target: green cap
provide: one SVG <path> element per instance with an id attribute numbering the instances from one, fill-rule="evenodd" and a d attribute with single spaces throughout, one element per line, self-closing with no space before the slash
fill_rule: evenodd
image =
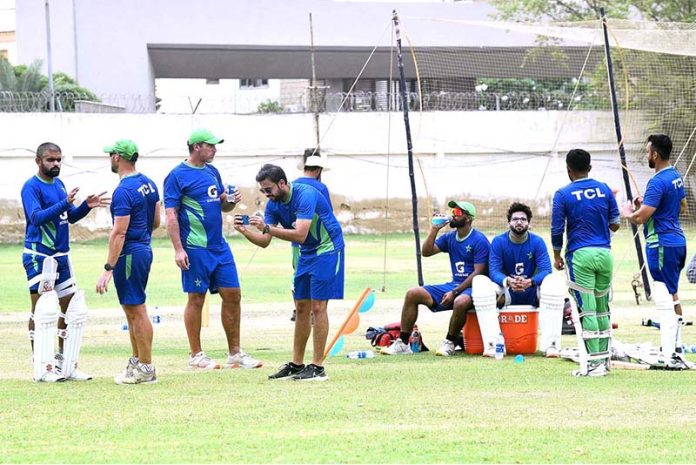
<path id="1" fill-rule="evenodd" d="M 138 148 L 136 144 L 132 140 L 126 139 L 120 139 L 110 146 L 105 146 L 102 150 L 106 153 L 117 153 L 123 158 L 127 160 L 133 160 L 134 155 L 138 154 Z"/>
<path id="2" fill-rule="evenodd" d="M 457 208 L 457 207 L 461 209 L 468 214 L 474 219 L 476 215 L 476 210 L 473 204 L 469 202 L 463 201 L 458 201 L 452 200 L 448 202 L 448 207 L 453 208 Z"/>
<path id="3" fill-rule="evenodd" d="M 215 136 L 209 131 L 205 129 L 195 129 L 191 134 L 188 140 L 188 144 L 191 145 L 199 143 L 206 143 L 211 145 L 215 145 L 224 142 L 224 139 L 219 138 Z"/>

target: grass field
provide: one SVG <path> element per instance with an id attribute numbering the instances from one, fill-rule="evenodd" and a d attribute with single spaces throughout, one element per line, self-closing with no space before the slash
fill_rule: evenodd
<path id="1" fill-rule="evenodd" d="M 17 245 L 0 247 L 2 311 L 0 318 L 0 408 L 0 462 L 103 463 L 217 462 L 400 463 L 506 462 L 510 463 L 573 462 L 670 463 L 694 462 L 694 449 L 689 439 L 696 431 L 696 373 L 615 370 L 606 378 L 580 379 L 569 376 L 573 363 L 530 356 L 516 364 L 511 356 L 499 361 L 461 355 L 445 360 L 430 352 L 411 356 L 357 360 L 335 357 L 326 361 L 329 383 L 268 382 L 265 378 L 289 358 L 292 335 L 289 296 L 289 249 L 283 242 L 257 252 L 239 239 L 231 239 L 243 285 L 242 346 L 265 362 L 263 369 L 190 372 L 186 367 L 187 347 L 181 307 L 184 300 L 168 242 L 155 243 L 155 266 L 149 289 L 151 313 L 156 305 L 163 322 L 155 326 L 154 356 L 160 383 L 146 386 L 115 386 L 111 378 L 124 367 L 129 351 L 127 333 L 121 330 L 122 312 L 117 308 L 113 290 L 107 298 L 92 294 L 106 251 L 105 243 L 74 244 L 73 257 L 80 286 L 90 290 L 87 297 L 92 310 L 84 341 L 80 366 L 96 378 L 88 383 L 38 384 L 30 383 L 30 349 L 25 335 L 27 293 Z M 412 239 L 403 235 L 388 237 L 386 292 L 378 292 L 374 309 L 362 315 L 359 329 L 347 338 L 345 351 L 369 348 L 364 329 L 398 320 L 403 292 L 414 283 Z M 364 287 L 382 288 L 384 238 L 348 236 L 346 300 L 329 304 L 333 333 Z M 651 304 L 633 307 L 630 289 L 631 261 L 618 259 L 615 319 L 619 326 L 614 335 L 623 342 L 659 341 L 658 331 L 640 326 L 640 318 L 653 315 Z M 216 298 L 211 300 L 211 326 L 203 331 L 204 348 L 213 358 L 222 359 L 225 349 Z M 442 339 L 449 315 L 422 311 L 419 320 L 425 342 L 434 349 Z M 437 282 L 448 278 L 446 257 L 424 259 L 426 281 Z M 691 291 L 684 285 L 686 319 L 693 319 Z M 696 328 L 685 327 L 684 342 L 696 343 Z M 576 346 L 574 337 L 564 336 L 564 346 Z M 616 248 L 615 256 L 631 252 Z"/>

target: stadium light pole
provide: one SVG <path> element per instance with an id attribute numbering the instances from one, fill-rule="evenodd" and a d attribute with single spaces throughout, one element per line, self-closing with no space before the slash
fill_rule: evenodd
<path id="1" fill-rule="evenodd" d="M 52 69 L 52 56 L 51 41 L 50 18 L 50 0 L 45 0 L 45 17 L 46 29 L 47 51 L 47 69 L 48 77 L 49 99 L 49 109 L 51 112 L 55 112 L 55 94 Z"/>
<path id="2" fill-rule="evenodd" d="M 413 161 L 413 155 L 412 142 L 408 109 L 408 95 L 405 83 L 401 41 L 398 16 L 396 10 L 393 10 L 393 15 L 392 20 L 394 25 L 397 48 L 398 65 L 400 76 L 401 96 L 406 135 L 409 173 L 412 199 L 412 214 L 413 228 L 415 239 L 418 282 L 419 286 L 423 286 L 424 283 L 423 278 L 421 256 L 421 251 L 418 221 L 418 206 Z"/>
<path id="3" fill-rule="evenodd" d="M 632 189 L 631 189 L 625 151 L 619 116 L 619 109 L 616 94 L 614 76 L 609 44 L 607 22 L 604 8 L 600 8 L 600 12 L 603 30 L 605 54 L 608 76 L 615 129 L 618 143 L 618 147 L 622 168 L 622 175 L 627 197 L 629 199 L 633 199 Z M 638 233 L 638 226 L 631 223 L 631 227 L 644 289 L 647 301 L 651 298 L 651 290 L 644 260 L 641 242 Z"/>

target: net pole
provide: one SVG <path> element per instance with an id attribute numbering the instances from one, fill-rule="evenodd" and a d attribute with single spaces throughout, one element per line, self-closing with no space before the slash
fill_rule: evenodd
<path id="1" fill-rule="evenodd" d="M 424 285 L 422 268 L 420 238 L 418 222 L 418 205 L 415 180 L 413 157 L 412 141 L 408 109 L 408 95 L 405 82 L 402 51 L 402 47 L 398 16 L 396 10 L 393 10 L 393 19 L 397 49 L 397 58 L 400 77 L 401 96 L 406 136 L 408 161 L 409 175 L 411 189 L 413 229 L 415 238 L 415 242 L 417 269 L 417 275 L 419 287 Z"/>
<path id="2" fill-rule="evenodd" d="M 626 194 L 628 199 L 633 199 L 633 196 L 630 184 L 628 168 L 622 134 L 615 85 L 614 75 L 608 35 L 607 20 L 604 8 L 600 8 L 604 41 L 605 54 L 614 122 L 619 152 L 622 168 L 622 176 Z M 637 225 L 631 224 L 632 233 L 636 250 L 637 257 L 646 297 L 649 301 L 651 294 L 651 290 L 647 273 L 647 269 L 644 263 L 644 258 Z"/>

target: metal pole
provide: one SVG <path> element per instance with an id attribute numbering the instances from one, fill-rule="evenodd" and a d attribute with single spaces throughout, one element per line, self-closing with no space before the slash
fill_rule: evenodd
<path id="1" fill-rule="evenodd" d="M 55 112 L 55 94 L 53 78 L 52 67 L 51 35 L 50 28 L 50 9 L 49 0 L 45 0 L 45 15 L 46 29 L 47 51 L 47 68 L 48 78 L 49 100 L 49 108 L 51 112 Z"/>
<path id="2" fill-rule="evenodd" d="M 74 78 L 79 85 L 79 74 L 78 57 L 79 59 L 78 50 L 77 25 L 77 0 L 72 0 L 73 26 L 73 36 L 74 58 L 75 67 L 74 74 Z"/>
<path id="3" fill-rule="evenodd" d="M 316 82 L 315 52 L 314 42 L 313 27 L 312 12 L 309 13 L 310 35 L 310 49 L 312 73 L 312 82 L 311 87 L 312 99 L 314 102 L 314 126 L 316 142 L 315 152 L 320 150 L 320 139 L 319 116 L 319 109 L 317 99 L 318 90 Z"/>
<path id="4" fill-rule="evenodd" d="M 397 48 L 398 66 L 400 75 L 401 97 L 407 144 L 409 173 L 412 201 L 412 214 L 413 228 L 415 239 L 417 267 L 418 281 L 419 286 L 423 286 L 424 282 L 423 278 L 421 258 L 421 248 L 419 235 L 418 216 L 418 204 L 415 181 L 413 158 L 412 142 L 408 109 L 408 95 L 405 83 L 401 39 L 399 27 L 399 20 L 395 9 L 393 12 L 393 19 Z"/>
<path id="5" fill-rule="evenodd" d="M 619 116 L 619 111 L 616 94 L 613 67 L 611 58 L 606 19 L 604 8 L 600 8 L 604 40 L 604 44 L 608 76 L 615 129 L 622 168 L 622 175 L 627 197 L 629 199 L 633 199 L 632 189 L 631 189 L 625 151 Z M 646 297 L 649 301 L 651 294 L 651 290 L 647 273 L 647 269 L 644 264 L 644 258 L 640 239 L 638 235 L 638 228 L 636 224 L 631 224 L 632 232 Z"/>

